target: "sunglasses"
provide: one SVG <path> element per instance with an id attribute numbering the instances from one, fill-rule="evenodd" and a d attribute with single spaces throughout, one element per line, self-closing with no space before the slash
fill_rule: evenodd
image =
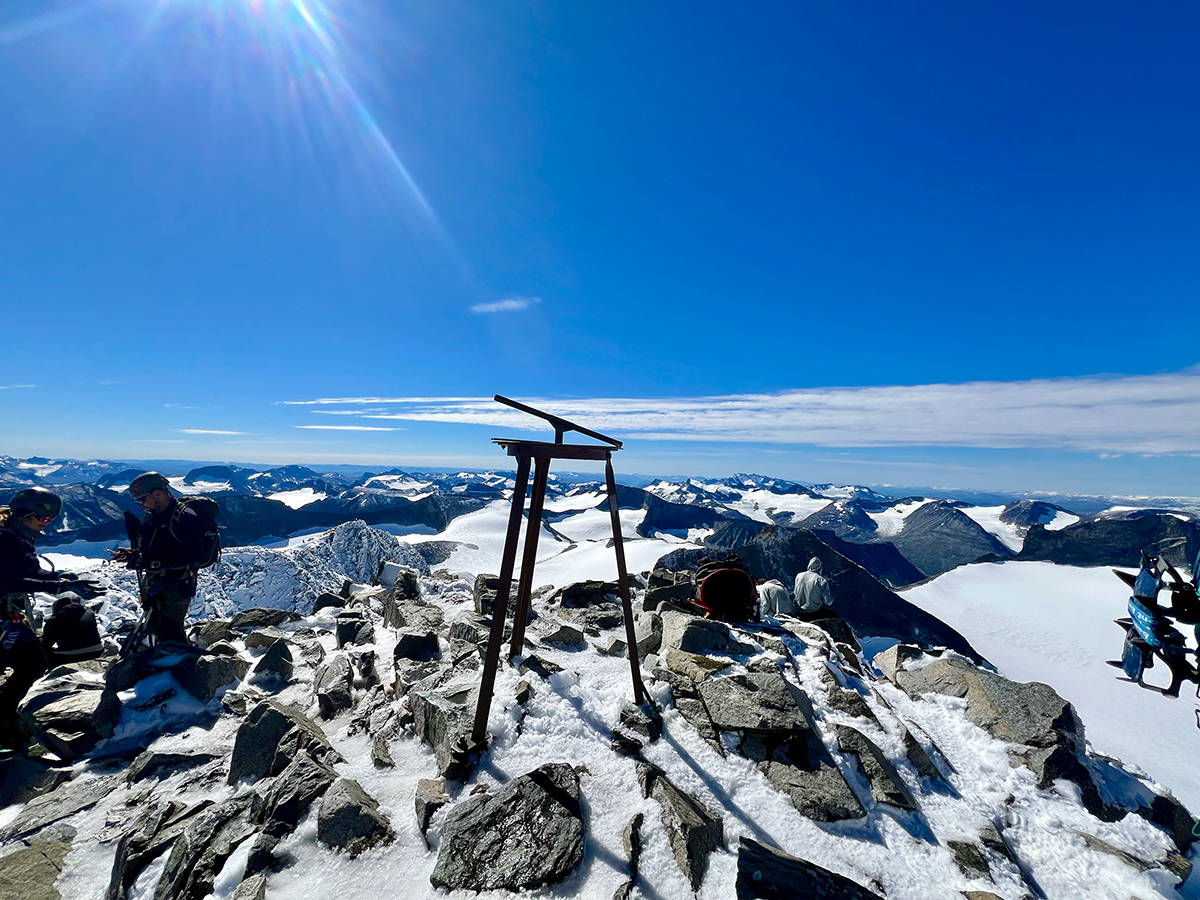
<path id="1" fill-rule="evenodd" d="M 153 490 L 139 497 L 133 497 L 134 501 L 139 504 L 144 504 L 145 501 L 151 498 L 155 492 Z"/>
<path id="2" fill-rule="evenodd" d="M 36 515 L 36 514 L 31 517 L 46 525 L 56 517 L 53 515 Z"/>

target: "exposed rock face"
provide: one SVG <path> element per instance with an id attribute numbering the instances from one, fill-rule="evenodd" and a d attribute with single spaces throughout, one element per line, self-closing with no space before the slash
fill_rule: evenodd
<path id="1" fill-rule="evenodd" d="M 995 537 L 958 509 L 949 501 L 932 501 L 921 506 L 905 518 L 903 530 L 888 539 L 901 553 L 928 577 L 934 577 L 959 566 L 986 559 L 1007 559 L 1013 554 Z"/>
<path id="2" fill-rule="evenodd" d="M 282 771 L 299 751 L 306 750 L 316 758 L 324 762 L 333 763 L 339 759 L 320 728 L 300 711 L 275 701 L 267 701 L 259 704 L 251 711 L 237 732 L 230 764 L 228 783 L 234 784 L 243 777 L 255 779 L 275 775 Z"/>
<path id="3" fill-rule="evenodd" d="M 840 750 L 857 757 L 860 770 L 868 780 L 873 798 L 876 802 L 890 804 L 907 810 L 916 810 L 918 805 L 911 792 L 902 780 L 894 767 L 877 745 L 863 734 L 848 726 L 835 725 Z"/>
<path id="4" fill-rule="evenodd" d="M 438 661 L 441 657 L 437 631 L 404 628 L 399 631 L 397 642 L 394 649 L 394 659 L 406 659 L 420 661 Z"/>
<path id="5" fill-rule="evenodd" d="M 640 764 L 638 775 L 645 795 L 653 797 L 660 805 L 662 822 L 666 830 L 675 860 L 694 891 L 700 889 L 709 856 L 723 842 L 723 820 L 698 800 L 675 786 L 660 769 L 648 764 Z"/>
<path id="6" fill-rule="evenodd" d="M 348 610 L 337 614 L 335 634 L 338 648 L 356 644 L 367 644 L 375 641 L 374 626 L 362 613 L 356 610 Z"/>
<path id="7" fill-rule="evenodd" d="M 879 895 L 842 876 L 742 836 L 738 853 L 737 900 L 791 900 L 804 897 L 844 900 L 878 900 Z"/>
<path id="8" fill-rule="evenodd" d="M 422 834 L 425 834 L 433 815 L 451 800 L 445 791 L 442 779 L 419 779 L 414 798 L 415 810 L 418 827 Z"/>
<path id="9" fill-rule="evenodd" d="M 260 820 L 267 834 L 279 838 L 291 833 L 297 826 L 301 817 L 315 799 L 327 791 L 337 777 L 333 769 L 315 759 L 305 751 L 300 751 L 274 781 L 264 796 Z"/>
<path id="10" fill-rule="evenodd" d="M 244 678 L 249 668 L 249 662 L 241 657 L 218 653 L 214 654 L 188 654 L 170 670 L 184 690 L 203 703 L 212 699 L 221 688 L 239 681 Z M 211 650 L 218 649 L 222 644 L 213 644 Z"/>
<path id="11" fill-rule="evenodd" d="M 256 681 L 265 682 L 273 681 L 286 683 L 292 676 L 294 669 L 293 659 L 287 641 L 280 640 L 273 643 L 255 665 L 253 676 Z"/>
<path id="12" fill-rule="evenodd" d="M 579 865 L 583 857 L 584 824 L 580 799 L 579 779 L 571 765 L 552 762 L 511 781 L 493 795 L 477 795 L 460 802 L 449 814 L 443 828 L 438 860 L 429 881 L 436 887 L 472 890 L 523 890 L 561 881 Z"/>
<path id="13" fill-rule="evenodd" d="M 332 657 L 319 668 L 315 675 L 313 685 L 314 694 L 318 702 L 321 718 L 330 720 L 340 712 L 351 708 L 353 704 L 352 687 L 353 675 L 349 661 L 345 655 L 339 654 Z"/>
<path id="14" fill-rule="evenodd" d="M 34 684 L 20 708 L 20 718 L 36 739 L 65 761 L 72 761 L 93 749 L 102 739 L 110 737 L 120 716 L 121 703 L 115 691 L 106 687 L 99 660 L 54 668 L 49 676 Z"/>
<path id="15" fill-rule="evenodd" d="M 1140 552 L 1147 547 L 1159 547 L 1165 559 L 1182 568 L 1189 566 L 1200 550 L 1200 524 L 1195 521 L 1182 521 L 1172 514 L 1138 516 L 1132 519 L 1099 519 L 1080 522 L 1063 529 L 1051 531 L 1038 524 L 1033 525 L 1027 534 L 1022 549 L 1017 558 L 1023 560 L 1046 560 L 1065 565 L 1086 567 L 1117 566 L 1137 567 L 1140 563 Z"/>
<path id="16" fill-rule="evenodd" d="M 443 684 L 439 675 L 434 675 L 412 687 L 409 692 L 409 700 L 414 719 L 414 729 L 419 736 L 434 747 L 439 774 L 444 776 L 452 775 L 456 764 L 460 762 L 456 752 L 462 740 L 470 733 L 477 701 L 478 679 L 472 675 L 458 676 Z"/>
<path id="17" fill-rule="evenodd" d="M 28 803 L 11 823 L 0 830 L 0 842 L 35 835 L 53 824 L 95 805 L 117 788 L 120 780 L 115 776 L 103 776 L 95 778 L 78 780 L 60 787 L 51 793 L 39 796 Z"/>
<path id="18" fill-rule="evenodd" d="M 291 610 L 264 608 L 251 608 L 243 611 L 234 616 L 229 626 L 235 630 L 247 631 L 253 629 L 279 625 L 286 621 L 294 620 L 299 617 Z"/>
<path id="19" fill-rule="evenodd" d="M 170 801 L 163 802 L 155 801 L 138 808 L 131 823 L 118 840 L 109 885 L 104 900 L 125 900 L 138 876 L 148 864 L 173 845 L 199 814 L 213 805 L 212 801 L 206 800 L 192 805 Z"/>
<path id="20" fill-rule="evenodd" d="M 206 765 L 222 758 L 221 756 L 211 753 L 174 753 L 151 751 L 147 750 L 137 756 L 126 774 L 127 783 L 133 784 L 151 778 L 161 780 L 180 770 Z"/>
<path id="21" fill-rule="evenodd" d="M 0 858 L 0 900 L 60 900 L 61 895 L 55 884 L 71 846 L 70 841 L 37 841 L 28 846 Z"/>
<path id="22" fill-rule="evenodd" d="M 671 610 L 662 614 L 662 647 L 671 648 L 691 653 L 704 654 L 714 653 L 736 655 L 748 653 L 752 650 L 734 638 L 729 628 L 725 623 Z"/>
<path id="23" fill-rule="evenodd" d="M 364 791 L 357 781 L 341 778 L 336 781 L 323 797 L 318 816 L 318 839 L 328 846 L 346 851 L 352 858 L 376 845 L 391 843 L 395 835 L 386 816 L 379 810 L 377 802 Z"/>
<path id="24" fill-rule="evenodd" d="M 211 892 L 214 880 L 238 844 L 252 835 L 257 828 L 253 823 L 262 804 L 257 793 L 249 792 L 202 811 L 196 816 L 174 843 L 154 895 L 155 900 L 203 900 Z"/>

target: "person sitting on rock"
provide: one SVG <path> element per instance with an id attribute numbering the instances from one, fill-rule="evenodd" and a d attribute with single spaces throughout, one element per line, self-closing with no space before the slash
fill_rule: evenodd
<path id="1" fill-rule="evenodd" d="M 798 574 L 795 579 L 794 596 L 798 617 L 810 621 L 837 615 L 831 608 L 833 602 L 828 580 L 822 574 L 822 564 L 819 558 L 813 557 L 809 562 L 806 571 Z"/>
<path id="2" fill-rule="evenodd" d="M 47 663 L 51 667 L 96 658 L 103 655 L 104 650 L 94 614 L 84 607 L 79 596 L 71 591 L 60 596 L 54 604 L 52 614 L 43 629 L 41 644 Z"/>
<path id="3" fill-rule="evenodd" d="M 760 604 L 760 615 L 764 616 L 768 615 L 775 616 L 781 615 L 796 616 L 797 608 L 785 585 L 776 579 L 767 580 L 759 578 L 757 582 L 757 588 Z"/>

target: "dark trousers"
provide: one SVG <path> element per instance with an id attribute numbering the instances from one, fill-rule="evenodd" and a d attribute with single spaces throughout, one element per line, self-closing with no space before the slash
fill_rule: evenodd
<path id="1" fill-rule="evenodd" d="M 149 612 L 149 626 L 158 641 L 175 641 L 187 643 L 184 624 L 194 591 L 194 580 L 187 578 L 180 579 L 169 576 L 165 576 L 151 580 L 147 580 L 143 605 Z"/>
<path id="2" fill-rule="evenodd" d="M 0 652 L 0 667 L 12 669 L 0 690 L 0 721 L 12 716 L 32 685 L 46 670 L 45 660 L 40 644 L 29 629 L 30 640 L 18 640 L 11 648 Z M 28 630 L 28 625 L 21 625 L 23 629 Z"/>

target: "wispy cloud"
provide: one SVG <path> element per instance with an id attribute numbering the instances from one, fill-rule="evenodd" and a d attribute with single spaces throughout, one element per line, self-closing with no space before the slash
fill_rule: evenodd
<path id="1" fill-rule="evenodd" d="M 0 390 L 34 388 L 38 386 L 31 384 L 15 384 L 13 385 L 0 385 Z"/>
<path id="2" fill-rule="evenodd" d="M 533 305 L 541 303 L 541 298 L 534 296 L 512 296 L 499 301 L 475 304 L 469 308 L 471 312 L 477 314 L 489 314 L 505 312 L 513 312 L 526 309 Z"/>
<path id="3" fill-rule="evenodd" d="M 1054 449 L 1116 453 L 1190 453 L 1200 446 L 1200 372 L 1194 371 L 1148 376 L 1099 376 L 1021 381 L 808 389 L 766 394 L 655 398 L 529 399 L 530 404 L 597 430 L 627 439 L 801 444 L 842 447 L 923 446 Z M 289 401 L 296 404 L 391 405 L 393 412 L 370 414 L 363 418 L 484 425 L 543 431 L 546 423 L 483 398 L 381 398 L 376 397 Z"/>
<path id="4" fill-rule="evenodd" d="M 318 430 L 355 431 L 378 432 L 387 432 L 391 431 L 408 430 L 397 427 L 387 427 L 352 425 L 298 425 L 293 427 L 301 429 Z"/>
<path id="5" fill-rule="evenodd" d="M 243 435 L 247 432 L 228 430 L 204 429 L 174 429 L 179 433 L 195 435 Z"/>

